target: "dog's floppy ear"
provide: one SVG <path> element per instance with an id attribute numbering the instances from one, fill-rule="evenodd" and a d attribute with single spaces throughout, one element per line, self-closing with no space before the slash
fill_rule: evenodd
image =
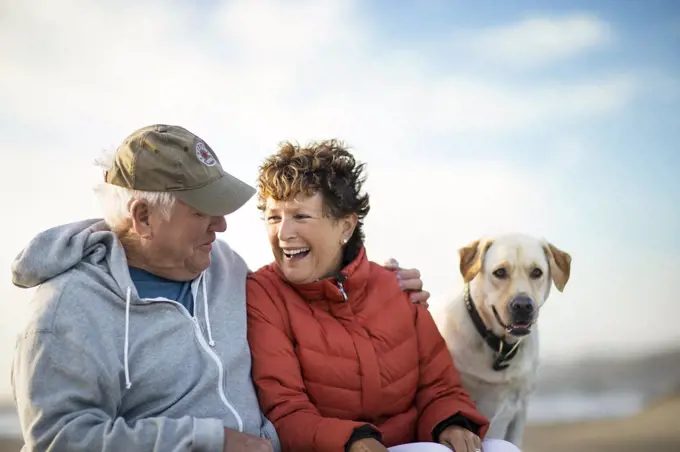
<path id="1" fill-rule="evenodd" d="M 492 240 L 484 241 L 477 240 L 459 249 L 460 263 L 460 271 L 466 283 L 474 279 L 481 270 L 484 253 L 486 252 L 493 242 Z"/>
<path id="2" fill-rule="evenodd" d="M 570 277 L 571 257 L 568 253 L 559 249 L 547 241 L 544 245 L 544 249 L 549 262 L 551 277 L 553 282 L 558 290 L 562 292 Z"/>

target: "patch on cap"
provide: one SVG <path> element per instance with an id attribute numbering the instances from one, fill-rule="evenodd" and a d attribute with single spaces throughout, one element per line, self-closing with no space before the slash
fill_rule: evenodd
<path id="1" fill-rule="evenodd" d="M 214 166 L 217 162 L 216 160 L 203 142 L 198 141 L 196 145 L 196 155 L 199 160 L 205 165 L 209 167 Z"/>

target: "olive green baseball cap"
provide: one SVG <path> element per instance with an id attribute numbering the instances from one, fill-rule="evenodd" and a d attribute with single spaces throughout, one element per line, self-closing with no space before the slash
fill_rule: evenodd
<path id="1" fill-rule="evenodd" d="M 110 184 L 141 191 L 167 192 L 202 213 L 213 216 L 222 216 L 227 215 L 239 209 L 257 192 L 253 187 L 224 171 L 216 155 L 207 143 L 181 126 L 156 124 L 142 128 L 129 135 L 116 151 L 113 166 L 105 173 L 105 181 Z"/>

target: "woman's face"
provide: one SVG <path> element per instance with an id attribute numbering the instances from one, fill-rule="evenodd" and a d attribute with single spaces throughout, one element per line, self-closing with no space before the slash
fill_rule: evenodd
<path id="1" fill-rule="evenodd" d="M 323 197 L 318 193 L 312 196 L 299 195 L 290 200 L 278 201 L 268 198 L 265 207 L 265 217 L 269 239 L 275 260 L 286 278 L 292 283 L 301 284 L 315 281 L 339 270 L 342 262 L 342 252 L 344 243 L 350 238 L 357 222 L 357 216 L 353 215 L 339 219 L 331 218 L 324 214 Z"/>

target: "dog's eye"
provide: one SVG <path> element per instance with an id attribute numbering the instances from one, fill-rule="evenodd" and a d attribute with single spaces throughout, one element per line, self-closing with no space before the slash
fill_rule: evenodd
<path id="1" fill-rule="evenodd" d="M 542 270 L 538 268 L 534 268 L 531 272 L 530 276 L 532 277 L 530 278 L 536 279 L 540 278 L 543 274 L 543 272 Z"/>
<path id="2" fill-rule="evenodd" d="M 492 273 L 496 278 L 503 279 L 507 277 L 507 272 L 505 268 L 499 268 Z"/>

